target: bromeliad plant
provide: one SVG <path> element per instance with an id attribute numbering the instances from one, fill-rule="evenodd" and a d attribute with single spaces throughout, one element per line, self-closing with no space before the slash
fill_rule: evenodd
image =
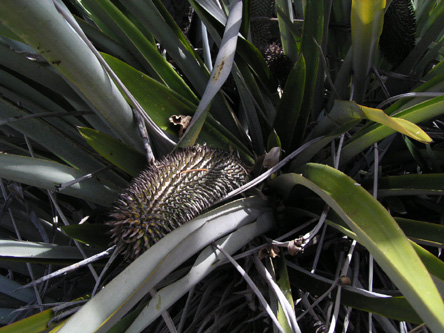
<path id="1" fill-rule="evenodd" d="M 443 1 L 318 1 L 262 0 L 239 1 L 189 0 L 180 16 L 157 0 L 105 0 L 39 1 L 5 0 L 0 5 L 0 90 L 1 137 L 0 172 L 3 200 L 0 249 L 3 332 L 59 331 L 110 332 L 222 330 L 227 331 L 261 331 L 271 328 L 284 332 L 352 330 L 405 331 L 422 324 L 439 333 L 444 330 L 442 290 L 444 266 L 440 258 L 443 236 L 441 197 L 443 193 L 442 115 L 444 111 L 442 50 L 444 23 L 440 18 L 444 9 Z"/>

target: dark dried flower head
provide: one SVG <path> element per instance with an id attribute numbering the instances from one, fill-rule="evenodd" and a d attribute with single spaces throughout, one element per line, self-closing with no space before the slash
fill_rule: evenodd
<path id="1" fill-rule="evenodd" d="M 278 82 L 282 88 L 284 86 L 288 76 L 288 74 L 292 68 L 293 64 L 290 58 L 284 54 L 283 48 L 280 44 L 276 43 L 272 43 L 267 46 L 264 53 L 264 57 L 266 62 L 269 67 L 272 74 L 278 81 Z"/>
<path id="2" fill-rule="evenodd" d="M 221 150 L 198 145 L 178 151 L 167 156 L 140 174 L 120 196 L 116 203 L 108 225 L 112 226 L 112 234 L 113 242 L 119 245 L 126 259 L 133 260 L 170 232 L 184 223 L 192 219 L 232 190 L 244 184 L 247 174 L 239 159 L 232 154 Z"/>
<path id="3" fill-rule="evenodd" d="M 379 44 L 382 55 L 389 63 L 396 67 L 405 59 L 415 46 L 416 26 L 415 12 L 411 0 L 392 0 L 384 16 L 384 25 Z"/>

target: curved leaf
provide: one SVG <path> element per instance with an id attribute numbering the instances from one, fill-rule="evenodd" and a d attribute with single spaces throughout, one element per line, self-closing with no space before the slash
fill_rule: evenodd
<path id="1" fill-rule="evenodd" d="M 388 318 L 420 324 L 422 321 L 404 297 L 395 297 L 366 291 L 362 289 L 348 286 L 342 286 L 341 297 L 342 304 L 361 310 L 379 314 Z M 294 280 L 298 281 L 298 286 L 304 291 L 306 291 L 313 295 L 319 296 L 325 293 L 332 285 L 334 281 L 312 273 L 292 263 L 288 263 L 289 267 L 289 274 Z M 334 299 L 336 293 L 332 293 L 331 299 Z"/>
<path id="2" fill-rule="evenodd" d="M 58 185 L 67 183 L 86 175 L 77 170 L 61 164 L 52 161 L 15 155 L 9 155 L 0 153 L 0 177 L 33 186 L 49 190 L 56 190 Z M 74 184 L 63 189 L 61 193 L 84 199 L 105 206 L 110 206 L 117 197 L 118 193 L 115 189 L 101 182 L 96 178 L 92 178 Z"/>
<path id="3" fill-rule="evenodd" d="M 177 281 L 158 291 L 148 304 L 142 311 L 130 327 L 127 332 L 140 332 L 158 317 L 193 287 L 224 262 L 220 260 L 220 251 L 214 250 L 214 246 L 212 245 L 203 250 L 198 257 L 187 275 Z M 230 254 L 234 253 L 256 237 L 262 234 L 271 228 L 273 224 L 273 217 L 269 214 L 264 214 L 257 219 L 257 222 L 252 223 L 240 228 L 229 235 L 218 240 L 215 243 L 221 246 L 224 250 Z"/>
<path id="4" fill-rule="evenodd" d="M 164 85 L 145 74 L 137 70 L 120 60 L 110 55 L 101 53 L 103 57 L 112 69 L 123 83 L 133 95 L 150 117 L 160 128 L 173 134 L 168 118 L 172 115 L 179 114 L 187 114 L 194 110 L 195 105 Z"/>
<path id="5" fill-rule="evenodd" d="M 208 113 L 211 102 L 230 74 L 234 62 L 234 58 L 237 44 L 238 35 L 242 20 L 242 1 L 238 1 L 231 10 L 225 29 L 218 54 L 216 58 L 213 70 L 205 90 L 190 124 L 184 135 L 181 139 L 178 144 L 181 147 L 186 147 L 192 145 L 194 145 L 201 131 Z"/>
<path id="6" fill-rule="evenodd" d="M 122 0 L 122 2 L 128 10 L 132 12 L 142 25 L 154 35 L 156 39 L 160 41 L 174 61 L 187 78 L 200 94 L 205 89 L 205 83 L 208 78 L 208 73 L 201 62 L 191 45 L 175 22 L 171 18 L 166 10 L 159 1 Z"/>
<path id="7" fill-rule="evenodd" d="M 74 30 L 70 27 L 62 16 L 56 9 L 52 1 L 27 1 L 19 0 L 2 3 L 1 22 L 37 51 L 74 87 L 79 91 L 90 105 L 94 105 L 94 110 L 101 119 L 125 142 L 143 150 L 142 143 L 133 133 L 137 133 L 137 127 L 134 121 L 132 110 L 90 49 Z M 35 22 L 40 22 L 36 26 Z"/>
<path id="8" fill-rule="evenodd" d="M 248 63 L 254 73 L 262 85 L 270 92 L 276 91 L 276 85 L 272 82 L 270 71 L 261 53 L 253 44 L 243 37 L 239 35 L 237 49 L 236 53 L 241 56 L 245 63 Z M 221 39 L 223 32 L 227 19 L 222 9 L 217 6 L 212 0 L 188 0 L 205 25 L 213 38 L 218 44 Z M 247 7 L 245 4 L 243 7 Z"/>
<path id="9" fill-rule="evenodd" d="M 389 127 L 418 141 L 424 143 L 431 143 L 432 139 L 419 127 L 413 123 L 405 119 L 394 117 L 390 117 L 383 111 L 379 109 L 376 109 L 363 106 L 360 106 L 360 109 L 366 118 L 370 120 Z"/>
<path id="10" fill-rule="evenodd" d="M 357 240 L 366 247 L 386 273 L 396 285 L 421 317 L 432 330 L 440 331 L 444 330 L 444 320 L 442 316 L 444 312 L 444 303 L 430 275 L 407 238 L 402 232 L 394 220 L 384 207 L 371 195 L 352 179 L 340 172 L 328 166 L 317 164 L 308 164 L 304 172 L 304 176 L 296 174 L 287 174 L 276 178 L 272 183 L 275 188 L 283 191 L 288 194 L 296 184 L 300 184 L 310 189 L 320 196 L 344 221 L 357 236 Z"/>
<path id="11" fill-rule="evenodd" d="M 192 255 L 212 242 L 237 229 L 253 221 L 268 210 L 264 201 L 253 197 L 236 201 L 213 210 L 183 225 L 179 228 L 168 234 L 132 263 L 74 315 L 60 328 L 59 333 L 70 332 L 78 328 L 78 323 L 82 322 L 82 330 L 88 332 L 97 330 L 106 331 L 121 319 L 127 312 L 168 274 Z"/>
<path id="12" fill-rule="evenodd" d="M 438 246 L 444 246 L 444 226 L 441 224 L 420 221 L 398 217 L 395 218 L 396 221 L 406 234 L 408 236 L 415 239 L 434 243 Z"/>
<path id="13" fill-rule="evenodd" d="M 401 133 L 423 143 L 428 143 L 432 142 L 431 138 L 418 126 L 412 122 L 402 118 L 388 116 L 383 110 L 367 107 L 356 103 L 352 101 L 336 100 L 329 114 L 320 121 L 310 134 L 309 138 L 334 133 L 334 132 L 345 131 L 355 126 L 357 121 L 361 119 L 368 119 L 372 121 L 385 126 L 393 130 Z"/>
<path id="14" fill-rule="evenodd" d="M 354 99 L 362 103 L 368 81 L 368 76 L 378 49 L 379 41 L 383 26 L 384 16 L 384 11 L 386 4 L 386 0 L 353 0 L 351 11 L 351 25 L 353 68 L 354 77 L 353 81 L 354 89 Z"/>
<path id="15" fill-rule="evenodd" d="M 314 100 L 317 95 L 316 84 L 318 76 L 320 51 L 319 45 L 322 45 L 322 41 L 324 37 L 324 1 L 312 0 L 306 2 L 301 45 L 301 52 L 304 58 L 306 66 L 305 87 L 303 99 L 295 130 L 293 149 L 299 146 L 304 140 L 307 126 L 310 116 L 314 116 L 313 112 L 315 105 Z"/>
<path id="16" fill-rule="evenodd" d="M 102 22 L 105 22 L 108 28 L 112 30 L 120 39 L 124 45 L 126 44 L 130 50 L 134 50 L 134 53 L 138 52 L 142 55 L 143 59 L 150 64 L 151 71 L 167 86 L 173 90 L 194 103 L 198 101 L 197 98 L 179 75 L 162 55 L 154 44 L 149 41 L 125 15 L 110 1 L 94 1 L 88 0 L 81 3 L 100 18 Z"/>
<path id="17" fill-rule="evenodd" d="M 53 315 L 53 309 L 48 309 L 41 312 L 9 325 L 4 327 L 0 328 L 0 333 L 14 333 L 18 332 L 25 333 L 29 333 L 44 332 L 48 328 L 47 326 L 48 322 L 52 319 Z"/>
<path id="18" fill-rule="evenodd" d="M 75 224 L 64 226 L 63 225 L 62 229 L 67 235 L 76 240 L 80 242 L 100 248 L 107 248 L 111 242 L 111 238 L 109 234 L 111 229 L 107 225 L 101 224 L 94 224 L 84 223 L 82 224 Z"/>
<path id="19" fill-rule="evenodd" d="M 94 150 L 95 150 L 104 158 L 129 174 L 134 177 L 138 175 L 147 165 L 146 157 L 141 153 L 131 147 L 112 137 L 93 129 L 82 127 L 78 129 L 82 136 Z"/>
<path id="20" fill-rule="evenodd" d="M 352 139 L 343 147 L 341 157 L 341 164 L 345 163 L 354 157 L 360 152 L 369 147 L 374 143 L 379 141 L 396 132 L 392 129 L 378 124 L 374 124 L 362 130 L 352 137 Z M 436 118 L 444 113 L 444 96 L 440 96 L 415 105 L 399 112 L 395 115 L 393 117 L 407 120 L 416 124 Z"/>
<path id="21" fill-rule="evenodd" d="M 442 234 L 444 229 L 442 225 L 435 225 L 423 222 L 397 218 L 395 220 L 399 223 L 403 230 L 409 238 L 417 239 L 424 237 L 422 240 L 427 240 L 427 244 L 433 243 L 436 238 L 436 246 L 441 246 L 442 242 Z M 413 247 L 430 273 L 444 282 L 444 262 L 428 251 L 419 245 L 412 241 L 409 242 Z M 357 239 L 358 238 L 355 233 L 351 231 L 349 227 L 339 218 L 334 218 L 331 220 L 326 220 L 327 223 L 333 227 L 339 230 L 346 235 L 353 239 Z M 424 228 L 425 230 L 418 231 L 418 228 Z M 431 235 L 432 232 L 436 232 L 438 235 Z M 441 294 L 443 294 L 444 290 L 441 290 Z"/>
<path id="22" fill-rule="evenodd" d="M 170 89 L 154 80 L 148 76 L 136 70 L 130 66 L 111 56 L 103 54 L 104 58 L 110 66 L 148 114 L 159 127 L 174 135 L 174 131 L 170 122 L 169 118 L 174 115 L 193 115 L 197 107 Z M 198 142 L 202 144 L 206 143 L 212 146 L 226 150 L 231 147 L 238 151 L 245 161 L 251 161 L 252 159 L 248 150 L 235 135 L 227 130 L 210 115 L 207 119 L 199 138 Z"/>
<path id="23" fill-rule="evenodd" d="M 378 196 L 384 197 L 391 196 L 420 195 L 444 195 L 444 174 L 440 173 L 436 173 L 432 174 L 412 174 L 396 176 L 382 177 L 378 180 Z"/>
<path id="24" fill-rule="evenodd" d="M 0 258 L 3 260 L 11 259 L 30 262 L 53 262 L 55 261 L 60 264 L 60 261 L 64 261 L 83 260 L 84 258 L 80 253 L 77 247 L 73 246 L 61 246 L 50 243 L 41 243 L 21 241 L 0 240 Z M 85 248 L 84 251 L 90 257 L 98 252 L 90 248 Z"/>
<path id="25" fill-rule="evenodd" d="M 274 126 L 277 133 L 282 142 L 282 147 L 286 152 L 291 150 L 295 127 L 300 113 L 305 86 L 306 72 L 306 66 L 304 57 L 302 54 L 294 65 L 288 76 L 280 103 L 279 104 L 274 122 Z"/>

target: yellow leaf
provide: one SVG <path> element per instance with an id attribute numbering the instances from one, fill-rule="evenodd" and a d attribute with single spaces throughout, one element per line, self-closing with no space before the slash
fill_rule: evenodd
<path id="1" fill-rule="evenodd" d="M 408 136 L 420 142 L 425 143 L 430 143 L 433 141 L 420 127 L 413 123 L 407 120 L 388 116 L 383 110 L 371 108 L 360 105 L 360 108 L 366 118 L 370 120 L 381 124 L 389 127 L 398 132 Z"/>

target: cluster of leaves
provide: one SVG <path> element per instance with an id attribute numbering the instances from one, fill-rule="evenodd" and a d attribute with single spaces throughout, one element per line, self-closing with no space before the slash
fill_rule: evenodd
<path id="1" fill-rule="evenodd" d="M 2 203 L 0 251 L 1 325 L 11 324 L 0 331 L 76 331 L 81 322 L 83 332 L 102 331 L 198 331 L 216 328 L 227 331 L 262 331 L 272 326 L 279 331 L 350 330 L 359 331 L 367 327 L 390 331 L 408 330 L 423 322 L 435 332 L 444 331 L 444 304 L 439 292 L 444 290 L 444 265 L 439 257 L 444 242 L 442 220 L 443 166 L 441 116 L 444 111 L 443 81 L 444 2 L 416 0 L 416 44 L 393 66 L 380 56 L 379 46 L 386 8 L 397 1 L 374 0 L 324 1 L 259 0 L 241 1 L 191 0 L 183 16 L 186 27 L 180 27 L 160 0 L 102 0 L 42 1 L 10 0 L 0 3 L 0 138 L 1 142 L 0 165 Z M 103 222 L 119 192 L 154 158 L 197 143 L 235 151 L 251 170 L 251 182 L 235 193 L 256 187 L 251 197 L 228 201 L 178 228 L 129 265 L 114 254 Z"/>

